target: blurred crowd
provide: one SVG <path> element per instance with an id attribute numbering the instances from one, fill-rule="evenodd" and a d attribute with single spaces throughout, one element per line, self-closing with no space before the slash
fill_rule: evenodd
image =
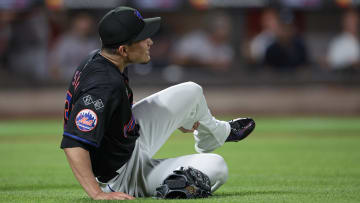
<path id="1" fill-rule="evenodd" d="M 180 75 L 188 70 L 196 70 L 200 72 L 231 74 L 240 70 L 244 72 L 261 72 L 266 71 L 278 73 L 296 73 L 303 70 L 316 69 L 327 72 L 360 72 L 359 17 L 357 9 L 349 8 L 341 11 L 341 17 L 334 33 L 328 40 L 324 51 L 311 50 L 310 42 L 304 36 L 309 30 L 304 29 L 304 17 L 298 12 L 284 8 L 263 8 L 241 11 L 221 9 L 205 11 L 192 11 L 169 13 L 151 13 L 151 15 L 163 16 L 164 21 L 160 33 L 154 39 L 155 44 L 152 49 L 152 62 L 146 66 L 134 67 L 138 74 L 147 74 L 154 70 L 163 72 L 167 79 L 177 81 L 176 75 Z M 96 28 L 99 18 L 106 10 L 65 10 L 59 9 L 51 10 L 41 4 L 35 5 L 30 9 L 22 10 L 0 9 L 0 77 L 6 75 L 20 75 L 42 81 L 53 81 L 66 82 L 71 79 L 74 69 L 89 52 L 100 47 L 100 43 Z M 331 24 L 336 22 L 320 22 Z"/>
<path id="2" fill-rule="evenodd" d="M 327 50 L 317 58 L 311 57 L 307 43 L 295 22 L 295 16 L 290 10 L 284 9 L 280 11 L 272 8 L 267 8 L 262 11 L 261 16 L 261 31 L 252 37 L 244 49 L 244 55 L 249 63 L 262 68 L 264 67 L 276 71 L 295 71 L 307 68 L 307 66 L 314 65 L 320 68 L 325 68 L 329 71 L 360 71 L 359 63 L 360 55 L 358 11 L 354 9 L 347 9 L 343 11 L 341 19 L 339 29 L 334 37 L 328 41 Z M 331 23 L 329 22 L 321 22 L 324 23 Z"/>

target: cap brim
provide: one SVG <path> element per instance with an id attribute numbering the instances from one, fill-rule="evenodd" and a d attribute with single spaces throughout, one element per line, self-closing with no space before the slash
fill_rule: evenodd
<path id="1" fill-rule="evenodd" d="M 155 18 L 150 18 L 144 19 L 145 25 L 143 29 L 133 41 L 135 42 L 137 41 L 141 41 L 151 37 L 157 33 L 160 27 L 161 21 L 161 17 L 153 17 Z"/>

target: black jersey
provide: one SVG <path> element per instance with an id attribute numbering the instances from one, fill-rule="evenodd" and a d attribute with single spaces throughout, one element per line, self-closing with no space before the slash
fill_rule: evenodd
<path id="1" fill-rule="evenodd" d="M 139 135 L 139 127 L 135 122 L 131 109 L 133 100 L 133 96 L 132 91 L 128 84 L 128 78 L 126 74 L 120 72 L 118 68 L 112 63 L 102 56 L 98 51 L 92 53 L 86 61 L 78 67 L 66 95 L 64 117 L 64 130 L 61 148 L 81 147 L 89 151 L 93 171 L 95 176 L 103 180 L 116 176 L 116 171 L 129 160 L 135 146 L 135 142 Z"/>

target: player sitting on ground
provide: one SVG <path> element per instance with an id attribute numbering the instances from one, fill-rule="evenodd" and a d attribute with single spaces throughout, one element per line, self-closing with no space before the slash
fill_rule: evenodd
<path id="1" fill-rule="evenodd" d="M 228 175 L 227 165 L 221 156 L 214 154 L 208 153 L 221 146 L 227 141 L 238 141 L 245 138 L 254 128 L 256 123 L 251 119 L 238 119 L 228 122 L 217 120 L 210 113 L 201 87 L 193 82 L 182 83 L 165 89 L 142 100 L 133 105 L 133 95 L 125 69 L 127 65 L 134 63 L 146 63 L 150 61 L 149 51 L 153 42 L 150 38 L 158 31 L 160 24 L 160 17 L 144 19 L 137 10 L 126 7 L 118 7 L 107 13 L 99 23 L 99 32 L 102 44 L 102 49 L 94 52 L 77 68 L 66 95 L 64 119 L 64 131 L 61 146 L 64 150 L 69 163 L 76 178 L 90 197 L 94 199 L 132 199 L 136 197 L 154 196 L 157 188 L 162 185 L 167 176 L 180 167 L 191 168 L 192 174 L 202 174 L 209 186 L 211 193 L 225 183 Z M 160 160 L 152 158 L 174 131 L 179 128 L 185 132 L 194 132 L 196 154 Z"/>

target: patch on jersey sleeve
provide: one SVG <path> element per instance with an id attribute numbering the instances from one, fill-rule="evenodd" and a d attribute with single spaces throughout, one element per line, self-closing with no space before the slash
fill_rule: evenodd
<path id="1" fill-rule="evenodd" d="M 81 131 L 86 132 L 93 130 L 96 127 L 97 123 L 97 116 L 95 112 L 89 109 L 82 109 L 77 115 L 75 120 L 77 128 Z"/>
<path id="2" fill-rule="evenodd" d="M 104 107 L 104 105 L 101 99 L 99 99 L 93 102 L 93 103 L 96 110 L 98 110 Z"/>
<path id="3" fill-rule="evenodd" d="M 93 103 L 93 100 L 91 96 L 90 95 L 86 95 L 88 96 L 83 97 L 83 101 L 86 106 L 89 105 Z"/>
<path id="4" fill-rule="evenodd" d="M 95 109 L 98 110 L 102 109 L 104 106 L 104 105 L 101 99 L 98 99 L 94 101 L 91 95 L 86 95 L 88 96 L 83 97 L 83 101 L 85 106 L 87 106 L 93 104 Z"/>

